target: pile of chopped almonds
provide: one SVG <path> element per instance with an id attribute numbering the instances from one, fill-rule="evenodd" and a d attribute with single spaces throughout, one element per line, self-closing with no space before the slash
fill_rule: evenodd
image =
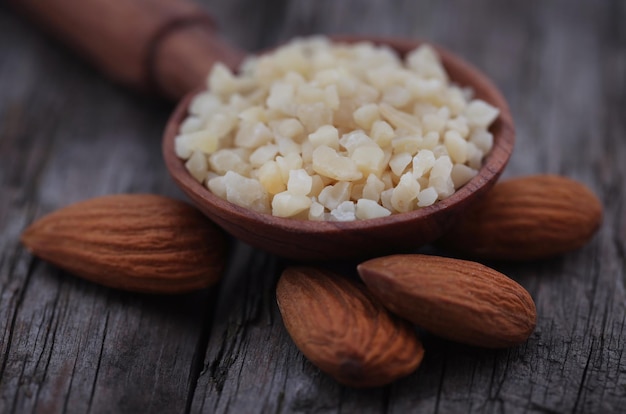
<path id="1" fill-rule="evenodd" d="M 237 75 L 221 64 L 216 64 L 208 77 L 208 89 L 194 97 L 176 140 L 176 152 L 193 176 L 215 194 L 233 203 L 259 212 L 298 219 L 347 221 L 382 217 L 427 206 L 448 197 L 478 173 L 484 156 L 492 148 L 493 136 L 487 129 L 499 114 L 498 109 L 480 99 L 472 99 L 472 91 L 451 83 L 436 51 L 425 44 L 407 54 L 404 61 L 390 48 L 366 43 L 336 44 L 323 37 L 295 40 L 269 54 L 247 58 Z"/>

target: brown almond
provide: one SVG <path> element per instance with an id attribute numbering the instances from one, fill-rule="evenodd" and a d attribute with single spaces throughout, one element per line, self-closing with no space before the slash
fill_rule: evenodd
<path id="1" fill-rule="evenodd" d="M 219 279 L 223 268 L 226 251 L 226 241 L 220 229 L 189 204 L 162 196 L 142 194 L 138 195 L 115 195 L 96 198 L 74 204 L 49 214 L 35 222 L 23 232 L 21 239 L 25 246 L 35 255 L 76 275 L 102 285 L 126 290 L 157 293 L 176 293 L 200 289 L 211 285 Z"/>
<path id="2" fill-rule="evenodd" d="M 284 271 L 278 283 L 276 293 L 278 305 L 286 328 L 296 345 L 311 362 L 342 384 L 353 387 L 372 387 L 385 385 L 414 371 L 420 364 L 424 352 L 413 327 L 406 322 L 390 314 L 363 286 L 331 272 L 311 267 L 291 267 Z"/>
<path id="3" fill-rule="evenodd" d="M 509 180 L 499 183 L 476 205 L 460 219 L 441 240 L 441 246 L 478 258 L 504 260 L 530 260 L 550 257 L 578 249 L 589 241 L 600 226 L 603 210 L 601 203 L 591 190 L 579 182 L 564 177 L 553 175 L 536 175 Z"/>
<path id="4" fill-rule="evenodd" d="M 435 256 L 413 254 L 381 257 L 364 262 L 358 266 L 358 272 L 369 289 L 389 310 L 438 336 L 466 344 L 489 348 L 509 347 L 525 342 L 534 329 L 536 322 L 536 310 L 532 298 L 522 286 L 499 272 L 478 263 Z"/>

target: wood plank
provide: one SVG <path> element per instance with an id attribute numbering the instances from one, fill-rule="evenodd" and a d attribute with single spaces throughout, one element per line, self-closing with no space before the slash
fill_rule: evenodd
<path id="1" fill-rule="evenodd" d="M 467 347 L 425 336 L 426 358 L 416 373 L 388 387 L 366 391 L 342 388 L 303 358 L 286 333 L 275 303 L 274 287 L 281 270 L 291 263 L 237 243 L 224 279 L 217 291 L 172 297 L 139 295 L 111 290 L 85 282 L 32 258 L 19 244 L 19 233 L 33 219 L 73 201 L 116 192 L 150 192 L 181 197 L 160 162 L 159 138 L 170 107 L 145 97 L 136 97 L 109 83 L 79 59 L 35 31 L 0 4 L 0 51 L 9 59 L 0 59 L 0 364 L 0 412 L 398 412 L 621 412 L 626 405 L 626 334 L 625 245 L 626 119 L 623 114 L 626 106 L 626 6 L 618 0 L 599 2 L 587 0 L 530 3 L 522 1 L 426 2 L 267 0 L 262 2 L 205 0 L 201 2 L 213 10 L 227 39 L 248 50 L 258 50 L 295 36 L 316 33 L 366 33 L 431 39 L 470 60 L 494 79 L 510 102 L 519 137 L 506 177 L 541 172 L 561 173 L 583 181 L 596 191 L 606 206 L 605 223 L 593 242 L 581 250 L 552 260 L 516 265 L 490 263 L 528 288 L 538 305 L 538 328 L 527 343 L 511 350 L 491 351 Z M 347 272 L 353 272 L 354 262 L 338 265 Z"/>
<path id="2" fill-rule="evenodd" d="M 624 183 L 623 167 L 610 164 L 626 150 L 615 132 L 624 130 L 606 93 L 623 99 L 625 88 L 609 88 L 609 84 L 623 85 L 623 74 L 602 63 L 602 56 L 624 59 L 609 33 L 612 9 L 587 2 L 569 3 L 564 14 L 563 2 L 524 7 L 521 3 L 481 2 L 471 10 L 462 2 L 439 4 L 404 4 L 396 9 L 387 2 L 370 1 L 367 8 L 353 2 L 318 2 L 314 5 L 303 1 L 291 3 L 280 39 L 317 32 L 332 33 L 363 33 L 364 26 L 377 34 L 409 36 L 432 39 L 466 57 L 489 74 L 508 96 L 518 127 L 518 144 L 506 176 L 546 172 L 565 174 L 589 184 L 601 197 L 607 196 L 606 224 L 592 243 L 580 251 L 552 260 L 520 265 L 492 264 L 527 287 L 537 302 L 539 325 L 528 343 L 510 350 L 492 351 L 470 348 L 426 337 L 426 359 L 415 374 L 386 388 L 366 392 L 339 387 L 309 364 L 288 341 L 273 300 L 273 286 L 282 266 L 253 251 L 254 259 L 241 261 L 242 270 L 227 278 L 236 288 L 222 288 L 204 367 L 193 399 L 192 412 L 547 412 L 618 412 L 626 403 L 626 375 L 622 356 L 625 310 L 623 243 L 623 189 L 616 194 L 615 183 Z M 607 147 L 617 152 L 607 160 Z M 599 121 L 608 119 L 609 125 L 598 127 Z M 604 72 L 612 74 L 602 85 Z"/>
<path id="3" fill-rule="evenodd" d="M 46 40 L 5 10 L 0 10 L 0 48 L 9 59 L 0 59 L 0 174 L 2 181 L 0 204 L 0 310 L 0 412 L 183 412 L 194 376 L 196 348 L 203 348 L 203 331 L 206 324 L 208 291 L 173 297 L 143 295 L 114 291 L 80 280 L 31 257 L 19 244 L 19 234 L 34 218 L 73 202 L 99 195 L 126 192 L 154 192 L 181 197 L 163 168 L 160 152 L 161 130 L 170 108 L 146 98 L 134 97 L 105 80 L 77 58 Z"/>

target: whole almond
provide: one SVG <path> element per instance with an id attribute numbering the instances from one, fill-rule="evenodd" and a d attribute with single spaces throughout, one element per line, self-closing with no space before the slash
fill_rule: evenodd
<path id="1" fill-rule="evenodd" d="M 102 285 L 127 290 L 157 293 L 177 293 L 199 289 L 214 284 L 219 278 L 223 269 L 226 250 L 226 241 L 221 230 L 189 204 L 162 196 L 142 194 L 138 195 L 115 195 L 96 198 L 74 204 L 49 214 L 35 222 L 23 232 L 21 240 L 33 254 L 76 275 Z"/>
<path id="2" fill-rule="evenodd" d="M 524 342 L 533 331 L 536 323 L 536 310 L 532 298 L 522 286 L 499 272 L 478 263 L 435 256 L 413 254 L 381 257 L 364 262 L 358 266 L 358 272 L 370 291 L 391 311 L 438 336 L 462 343 L 489 348 L 510 347 Z"/>
<path id="3" fill-rule="evenodd" d="M 392 315 L 366 291 L 364 287 L 337 274 L 311 267 L 291 267 L 284 271 L 278 283 L 276 293 L 278 305 L 286 328 L 296 345 L 311 362 L 342 384 L 353 387 L 372 387 L 385 385 L 414 371 L 420 364 L 424 352 L 413 327 L 404 321 Z"/>
<path id="4" fill-rule="evenodd" d="M 536 175 L 509 180 L 496 184 L 492 190 L 451 228 L 441 240 L 442 246 L 479 258 L 503 260 L 528 260 L 544 258 L 564 253 L 580 248 L 589 241 L 599 227 L 602 219 L 602 205 L 596 196 L 584 185 L 568 178 L 554 175 Z"/>

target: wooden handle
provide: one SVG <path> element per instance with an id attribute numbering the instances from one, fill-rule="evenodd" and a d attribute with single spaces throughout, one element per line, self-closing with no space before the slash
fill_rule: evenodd
<path id="1" fill-rule="evenodd" d="M 13 6 L 85 56 L 111 78 L 126 85 L 143 90 L 155 89 L 169 98 L 178 99 L 188 92 L 201 86 L 214 62 L 222 61 L 232 68 L 237 67 L 245 53 L 229 45 L 217 36 L 213 20 L 201 7 L 187 0 L 126 0 L 122 1 L 108 0 L 8 0 Z"/>

